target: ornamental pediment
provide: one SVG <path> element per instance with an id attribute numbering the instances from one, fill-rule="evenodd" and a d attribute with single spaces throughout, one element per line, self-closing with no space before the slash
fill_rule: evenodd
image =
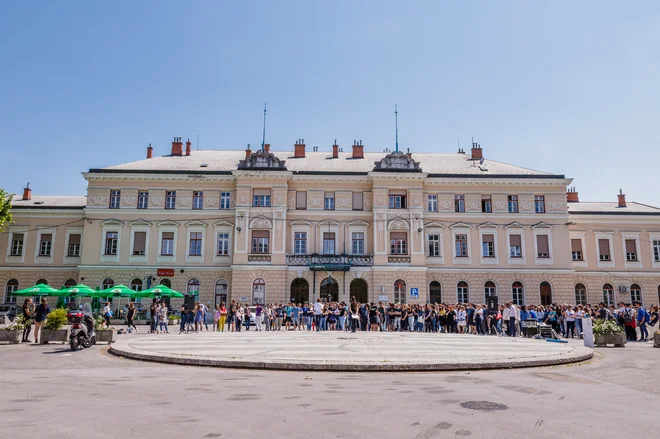
<path id="1" fill-rule="evenodd" d="M 481 224 L 476 227 L 479 229 L 488 229 L 496 228 L 500 227 L 496 224 L 489 221 Z"/>
<path id="2" fill-rule="evenodd" d="M 361 226 L 368 227 L 369 225 L 368 223 L 362 220 L 354 220 L 350 222 L 349 221 L 348 226 Z"/>
<path id="3" fill-rule="evenodd" d="M 121 221 L 116 219 L 110 218 L 112 219 L 108 219 L 102 222 L 101 223 L 102 226 L 111 225 L 121 225 L 125 224 Z"/>
<path id="4" fill-rule="evenodd" d="M 131 226 L 150 226 L 151 224 L 152 223 L 148 221 L 143 219 L 138 219 L 127 223 Z"/>
<path id="5" fill-rule="evenodd" d="M 433 221 L 424 225 L 425 228 L 435 228 L 444 229 L 445 227 L 446 226 L 437 221 Z"/>
<path id="6" fill-rule="evenodd" d="M 161 227 L 179 227 L 180 224 L 176 222 L 167 220 L 168 221 L 162 221 L 157 223 L 158 226 Z"/>
<path id="7" fill-rule="evenodd" d="M 255 218 L 250 221 L 250 229 L 272 229 L 272 222 L 270 219 L 266 218 Z"/>
<path id="8" fill-rule="evenodd" d="M 198 220 L 194 220 L 186 223 L 184 224 L 188 227 L 207 227 L 208 225 L 208 224 Z"/>
<path id="9" fill-rule="evenodd" d="M 389 221 L 388 226 L 388 230 L 410 230 L 410 227 L 408 221 L 401 219 L 397 219 Z"/>
<path id="10" fill-rule="evenodd" d="M 526 226 L 518 222 L 513 222 L 504 226 L 507 229 L 522 229 L 526 228 Z"/>
<path id="11" fill-rule="evenodd" d="M 223 220 L 213 224 L 214 227 L 233 227 L 233 225 L 232 223 L 228 221 Z"/>
<path id="12" fill-rule="evenodd" d="M 313 224 L 311 222 L 303 220 L 293 220 L 295 221 L 291 221 L 290 225 L 293 226 L 305 226 L 309 227 Z"/>
<path id="13" fill-rule="evenodd" d="M 543 222 L 540 222 L 531 226 L 534 229 L 552 229 L 555 228 L 551 225 L 547 223 Z"/>
<path id="14" fill-rule="evenodd" d="M 453 224 L 449 227 L 452 229 L 468 229 L 472 228 L 472 226 L 466 223 L 462 222 L 458 222 Z"/>

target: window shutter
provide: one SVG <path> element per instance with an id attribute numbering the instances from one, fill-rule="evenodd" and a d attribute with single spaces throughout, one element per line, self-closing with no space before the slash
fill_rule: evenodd
<path id="1" fill-rule="evenodd" d="M 307 192 L 305 191 L 297 191 L 296 194 L 296 209 L 302 209 L 302 210 L 306 209 L 307 205 Z"/>
<path id="2" fill-rule="evenodd" d="M 335 233 L 331 232 L 324 232 L 323 237 L 324 240 L 334 240 L 335 238 Z"/>
<path id="3" fill-rule="evenodd" d="M 484 234 L 482 238 L 484 243 L 494 243 L 494 235 L 490 234 Z"/>
<path id="4" fill-rule="evenodd" d="M 407 191 L 405 190 L 390 190 L 389 193 L 390 196 L 403 196 L 407 195 Z"/>
<path id="5" fill-rule="evenodd" d="M 324 197 L 325 198 L 333 198 L 334 200 L 335 196 L 335 193 L 333 192 L 325 192 Z"/>
<path id="6" fill-rule="evenodd" d="M 72 234 L 70 235 L 69 236 L 69 245 L 80 245 L 81 239 L 81 235 L 79 234 Z"/>
<path id="7" fill-rule="evenodd" d="M 355 210 L 363 210 L 363 193 L 361 192 L 353 192 L 352 195 L 352 209 Z"/>
<path id="8" fill-rule="evenodd" d="M 599 251 L 600 255 L 608 255 L 608 257 L 610 253 L 609 240 L 605 239 L 600 239 L 598 240 L 599 246 Z"/>
<path id="9" fill-rule="evenodd" d="M 271 194 L 271 190 L 267 188 L 259 189 L 255 189 L 257 188 L 253 189 L 253 195 L 260 196 L 268 196 Z"/>
<path id="10" fill-rule="evenodd" d="M 512 235 L 514 234 L 510 235 L 510 245 L 513 246 L 521 246 L 521 235 Z"/>
<path id="11" fill-rule="evenodd" d="M 42 234 L 41 237 L 41 242 L 50 241 L 52 241 L 52 234 Z"/>
<path id="12" fill-rule="evenodd" d="M 636 244 L 634 239 L 626 239 L 625 241 L 626 253 L 636 253 Z"/>
<path id="13" fill-rule="evenodd" d="M 405 232 L 391 232 L 390 235 L 390 239 L 395 240 L 393 239 L 402 240 L 406 240 L 407 236 L 407 233 Z"/>
<path id="14" fill-rule="evenodd" d="M 537 240 L 538 254 L 549 254 L 548 235 L 537 235 Z"/>
<path id="15" fill-rule="evenodd" d="M 265 230 L 253 230 L 252 233 L 252 238 L 268 238 L 269 236 L 269 231 Z"/>
<path id="16" fill-rule="evenodd" d="M 162 237 L 163 240 L 173 240 L 174 238 L 174 233 L 172 232 L 163 232 Z"/>
<path id="17" fill-rule="evenodd" d="M 581 243 L 581 239 L 571 239 L 571 248 L 572 252 L 581 252 L 582 250 Z"/>
<path id="18" fill-rule="evenodd" d="M 24 238 L 24 234 L 22 233 L 14 233 L 13 236 L 13 241 L 18 241 L 23 242 Z"/>
<path id="19" fill-rule="evenodd" d="M 146 234 L 146 232 L 135 232 L 134 237 L 134 249 L 133 247 L 134 252 L 145 252 Z"/>

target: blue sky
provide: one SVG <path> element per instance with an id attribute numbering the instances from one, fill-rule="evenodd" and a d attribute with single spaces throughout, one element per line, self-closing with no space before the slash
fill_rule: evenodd
<path id="1" fill-rule="evenodd" d="M 260 145 L 263 101 L 269 101 L 267 140 L 275 150 L 291 149 L 296 138 L 329 151 L 334 138 L 347 150 L 354 139 L 362 139 L 368 152 L 394 147 L 393 106 L 399 104 L 400 146 L 415 151 L 455 152 L 458 138 L 467 150 L 473 135 L 487 158 L 571 176 L 583 201 L 615 201 L 620 187 L 632 200 L 660 206 L 659 175 L 660 3 L 656 1 L 483 1 L 276 1 L 223 1 L 0 2 L 0 60 L 0 132 L 2 136 L 0 187 L 17 194 L 28 180 L 36 194 L 86 194 L 82 170 L 141 159 L 149 142 L 158 156 L 168 153 L 173 136 L 200 140 L 200 149 L 244 149 L 245 144 Z"/>

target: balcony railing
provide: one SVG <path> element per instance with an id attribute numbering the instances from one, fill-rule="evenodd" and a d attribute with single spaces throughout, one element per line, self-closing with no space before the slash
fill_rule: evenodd
<path id="1" fill-rule="evenodd" d="M 289 254 L 287 257 L 287 264 L 293 266 L 329 265 L 367 266 L 373 266 L 373 255 L 348 255 L 344 254 L 340 255 L 322 255 L 318 254 L 306 255 Z"/>
<path id="2" fill-rule="evenodd" d="M 388 262 L 391 263 L 410 263 L 412 259 L 408 256 L 389 256 L 388 258 Z"/>
<path id="3" fill-rule="evenodd" d="M 252 255 L 248 255 L 248 262 L 271 262 L 271 255 L 267 254 L 260 255 L 258 254 L 250 254 Z"/>

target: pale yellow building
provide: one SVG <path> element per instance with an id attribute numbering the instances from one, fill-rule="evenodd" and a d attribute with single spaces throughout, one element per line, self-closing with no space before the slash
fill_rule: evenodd
<path id="1" fill-rule="evenodd" d="M 207 305 L 234 299 L 244 302 L 308 301 L 318 298 L 348 301 L 354 294 L 360 301 L 441 302 L 484 302 L 486 295 L 497 295 L 500 302 L 512 300 L 518 303 L 588 303 L 640 300 L 646 305 L 658 303 L 660 294 L 660 209 L 628 201 L 621 194 L 614 203 L 580 203 L 569 178 L 485 159 L 481 147 L 475 144 L 470 153 L 440 153 L 366 152 L 360 141 L 344 152 L 335 144 L 330 151 L 308 150 L 302 139 L 294 145 L 294 151 L 271 152 L 268 144 L 263 151 L 193 151 L 177 137 L 165 156 L 153 157 L 149 148 L 146 159 L 82 173 L 89 183 L 87 197 L 16 196 L 13 202 L 14 223 L 0 237 L 0 283 L 4 288 L 4 302 L 11 301 L 10 291 L 44 281 L 53 286 L 78 283 L 102 287 L 121 283 L 139 290 L 164 281 L 177 291 L 197 293 Z"/>

